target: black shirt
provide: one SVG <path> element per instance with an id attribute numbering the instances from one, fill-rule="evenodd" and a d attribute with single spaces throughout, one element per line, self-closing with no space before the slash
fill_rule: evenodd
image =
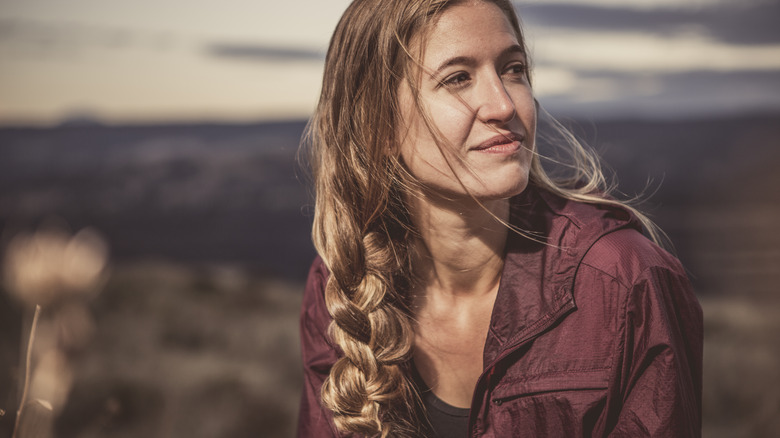
<path id="1" fill-rule="evenodd" d="M 459 408 L 446 403 L 436 396 L 432 390 L 428 388 L 412 360 L 411 367 L 412 377 L 418 389 L 424 409 L 422 417 L 424 421 L 428 421 L 430 438 L 467 438 L 468 434 L 469 417 L 470 409 L 466 408 Z"/>

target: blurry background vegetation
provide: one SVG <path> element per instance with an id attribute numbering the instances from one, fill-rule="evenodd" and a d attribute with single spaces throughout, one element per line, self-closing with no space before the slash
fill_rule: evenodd
<path id="1" fill-rule="evenodd" d="M 303 281 L 314 253 L 309 240 L 311 205 L 305 174 L 295 162 L 300 135 L 316 99 L 328 37 L 347 2 L 342 0 L 284 2 L 149 0 L 131 2 L 27 0 L 0 0 L 0 249 L 5 250 L 14 236 L 53 221 L 74 232 L 89 225 L 100 231 L 110 247 L 110 277 L 90 305 L 95 327 L 89 347 L 69 355 L 75 369 L 70 395 L 55 424 L 57 437 L 141 436 L 292 436 L 300 384 L 297 320 Z M 626 194 L 653 193 L 643 206 L 671 236 L 677 253 L 690 272 L 705 313 L 704 416 L 705 437 L 772 436 L 780 426 L 780 290 L 780 61 L 780 6 L 774 1 L 662 0 L 549 0 L 517 4 L 528 33 L 535 65 L 535 89 L 540 102 L 604 155 Z M 22 305 L 0 292 L 0 364 L 4 382 L 19 373 L 19 345 L 26 322 Z M 0 409 L 13 410 L 18 388 L 0 382 Z M 0 436 L 9 430 L 9 413 L 0 417 Z"/>

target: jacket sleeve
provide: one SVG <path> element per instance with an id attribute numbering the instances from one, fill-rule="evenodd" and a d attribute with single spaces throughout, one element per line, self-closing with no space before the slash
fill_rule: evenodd
<path id="1" fill-rule="evenodd" d="M 609 436 L 644 437 L 701 437 L 702 351 L 703 338 L 702 311 L 683 269 L 675 259 L 671 266 L 657 266 L 646 268 L 630 288 L 624 311 L 624 350 L 621 391 L 622 402 L 615 426 Z"/>
<path id="2" fill-rule="evenodd" d="M 303 298 L 300 319 L 300 331 L 304 379 L 299 414 L 297 436 L 303 438 L 331 438 L 340 436 L 333 423 L 331 413 L 321 406 L 320 399 L 321 387 L 331 368 L 338 358 L 337 351 L 330 341 L 327 336 L 327 329 L 330 319 L 325 303 L 324 293 L 328 272 L 319 256 L 313 263 L 308 276 Z"/>

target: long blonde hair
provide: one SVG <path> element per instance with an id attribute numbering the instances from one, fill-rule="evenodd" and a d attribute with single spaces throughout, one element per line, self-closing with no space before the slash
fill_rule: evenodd
<path id="1" fill-rule="evenodd" d="M 304 144 L 308 146 L 316 199 L 312 236 L 315 247 L 330 271 L 325 291 L 327 306 L 332 319 L 328 334 L 344 354 L 332 368 L 322 388 L 322 404 L 331 411 L 338 430 L 370 436 L 418 436 L 420 428 L 415 420 L 416 393 L 406 370 L 414 339 L 412 318 L 404 292 L 410 282 L 410 237 L 414 231 L 405 202 L 405 195 L 419 187 L 393 151 L 397 143 L 398 106 L 397 91 L 402 80 L 409 80 L 415 62 L 409 49 L 413 38 L 420 35 L 446 8 L 464 1 L 458 0 L 355 0 L 344 13 L 332 37 L 326 59 L 322 90 L 317 109 L 309 124 Z M 605 196 L 609 191 L 597 157 L 584 147 L 559 124 L 548 118 L 563 137 L 558 143 L 572 172 L 564 178 L 550 178 L 542 166 L 539 153 L 534 155 L 530 172 L 530 183 L 565 198 L 594 203 L 624 204 Z M 511 2 L 506 0 L 483 0 L 497 5 L 506 15 L 514 29 L 519 43 L 525 48 L 523 33 Z M 633 208 L 629 207 L 655 237 L 656 229 L 650 221 Z"/>

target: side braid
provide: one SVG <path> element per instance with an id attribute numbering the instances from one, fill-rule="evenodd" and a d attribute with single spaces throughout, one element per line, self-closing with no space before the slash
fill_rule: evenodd
<path id="1" fill-rule="evenodd" d="M 360 267 L 345 261 L 332 260 L 332 268 L 325 292 L 326 303 L 333 318 L 329 333 L 334 342 L 343 350 L 344 355 L 333 367 L 322 388 L 322 403 L 333 412 L 336 424 L 340 429 L 370 436 L 386 436 L 391 432 L 397 434 L 411 425 L 402 423 L 409 420 L 408 409 L 412 389 L 402 368 L 411 351 L 413 334 L 408 314 L 403 308 L 403 303 L 394 291 L 392 275 L 386 273 L 395 271 L 396 262 L 384 236 L 377 232 L 370 232 L 361 240 L 365 251 L 364 266 Z M 342 287 L 339 278 L 339 269 L 348 269 L 347 278 L 357 280 L 354 275 L 356 271 L 364 273 L 355 287 Z"/>

